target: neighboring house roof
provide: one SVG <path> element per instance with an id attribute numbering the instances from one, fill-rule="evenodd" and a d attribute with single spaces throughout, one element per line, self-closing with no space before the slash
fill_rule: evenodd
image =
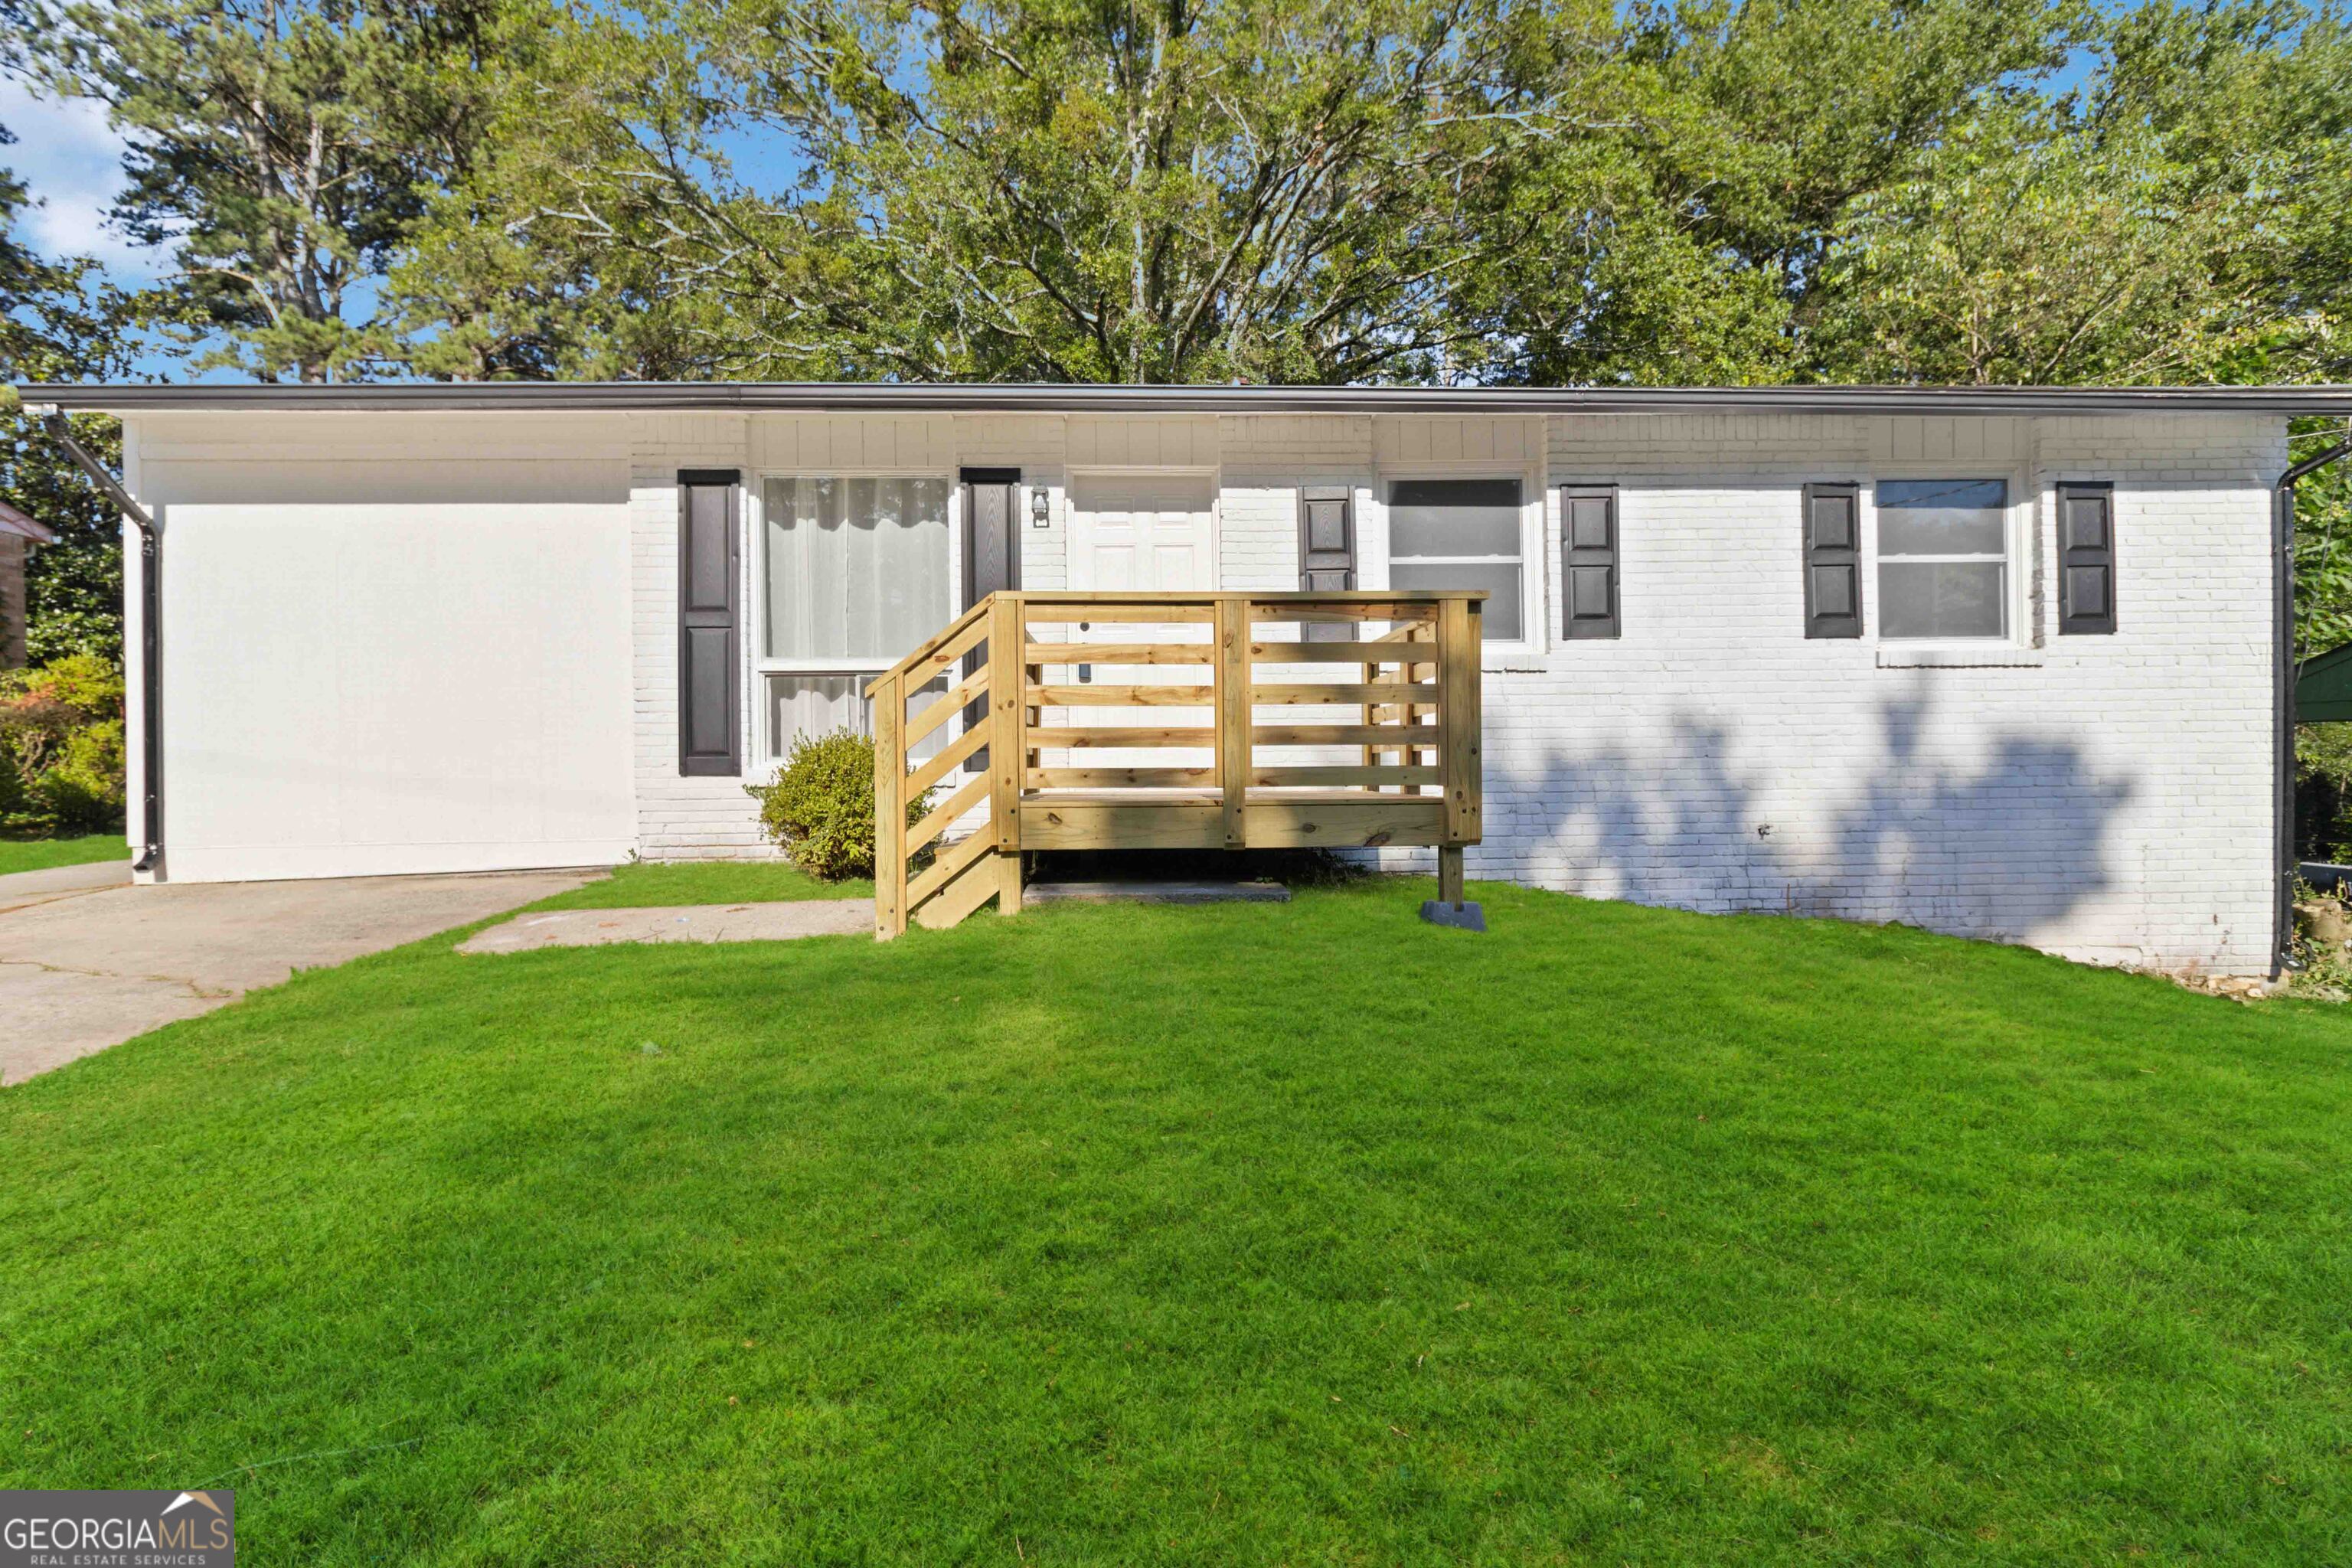
<path id="1" fill-rule="evenodd" d="M 16 389 L 25 403 L 79 411 L 236 410 L 747 410 L 764 409 L 1034 412 L 1668 414 L 1740 412 L 1991 416 L 2167 413 L 2261 415 L 2352 415 L 2352 386 L 2034 387 L 1848 386 L 1671 387 L 1410 387 L 747 383 L 506 383 L 121 385 L 28 384 Z"/>
<path id="2" fill-rule="evenodd" d="M 2304 660 L 2297 668 L 2294 693 L 2294 715 L 2298 722 L 2333 722 L 2352 721 L 2352 645 L 2346 645 Z"/>
<path id="3" fill-rule="evenodd" d="M 19 535 L 39 543 L 53 543 L 58 537 L 55 532 L 21 511 L 5 503 L 0 503 L 0 533 Z"/>

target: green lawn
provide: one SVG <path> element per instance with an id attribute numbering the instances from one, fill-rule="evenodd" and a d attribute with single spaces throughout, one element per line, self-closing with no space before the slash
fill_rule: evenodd
<path id="1" fill-rule="evenodd" d="M 130 858 L 125 837 L 121 834 L 106 835 L 100 834 L 61 838 L 26 840 L 0 838 L 0 875 Z"/>
<path id="2" fill-rule="evenodd" d="M 877 945 L 860 938 L 457 957 L 446 937 L 316 973 L 0 1094 L 0 1486 L 234 1486 L 249 1563 L 2325 1563 L 2352 1557 L 2352 1018 L 2298 1002 L 2249 1007 L 2016 951 L 1825 921 L 1705 918 L 1486 887 L 1487 937 L 1420 925 L 1421 887 L 1380 882 L 1305 893 L 1289 906 L 1046 910 Z"/>
<path id="3" fill-rule="evenodd" d="M 692 862 L 667 864 L 626 864 L 615 868 L 611 877 L 530 906 L 536 910 L 588 909 L 872 898 L 874 886 L 869 879 L 823 884 L 782 862 Z"/>

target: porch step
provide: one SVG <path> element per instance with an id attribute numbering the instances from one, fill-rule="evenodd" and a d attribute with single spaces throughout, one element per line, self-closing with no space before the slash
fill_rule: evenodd
<path id="1" fill-rule="evenodd" d="M 1267 881 L 1234 882 L 1162 882 L 1139 880 L 1039 883 L 1025 889 L 1024 905 L 1054 902 L 1102 903 L 1122 902 L 1185 905 L 1223 902 L 1287 903 L 1292 896 L 1288 887 Z"/>

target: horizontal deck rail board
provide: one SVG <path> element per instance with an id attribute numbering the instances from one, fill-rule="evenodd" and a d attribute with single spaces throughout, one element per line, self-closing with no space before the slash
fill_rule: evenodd
<path id="1" fill-rule="evenodd" d="M 1214 727 L 1059 727 L 1039 724 L 1029 727 L 1027 742 L 1031 749 L 1062 747 L 1130 747 L 1149 749 L 1177 747 L 1208 747 L 1215 742 L 1217 732 Z"/>
<path id="2" fill-rule="evenodd" d="M 1257 746 L 1382 745 L 1420 748 L 1438 746 L 1441 742 L 1436 726 L 1426 726 L 1427 739 L 1405 736 L 1403 725 L 1328 724 L 1322 725 L 1271 726 L 1258 725 L 1253 728 L 1253 743 Z"/>
<path id="3" fill-rule="evenodd" d="M 1331 605 L 1400 604 L 1433 607 L 1452 599 L 1482 602 L 1489 596 L 1485 590 L 1361 589 L 1340 591 L 1287 591 L 1248 592 L 1225 590 L 1155 591 L 1148 590 L 1024 590 L 1013 595 L 1034 613 L 1041 608 L 1058 610 L 1074 605 L 1161 604 L 1210 607 L 1222 601 L 1245 601 L 1254 605 L 1284 605 L 1318 606 Z"/>
<path id="4" fill-rule="evenodd" d="M 1184 767 L 1089 768 L 1079 767 L 1032 768 L 1024 772 L 1024 787 L 1031 790 L 1172 787 L 1215 787 L 1219 771 L 1212 767 Z"/>
<path id="5" fill-rule="evenodd" d="M 1032 685 L 1027 691 L 1031 704 L 1061 707 L 1186 706 L 1208 706 L 1214 700 L 1215 688 L 1209 686 L 1176 685 Z"/>
<path id="6" fill-rule="evenodd" d="M 1440 689 L 1435 683 L 1392 682 L 1255 685 L 1252 688 L 1252 702 L 1265 705 L 1360 705 L 1370 701 L 1393 705 L 1406 703 L 1433 703 L 1439 700 Z"/>
<path id="7" fill-rule="evenodd" d="M 1208 606 L 1175 602 L 1158 601 L 1146 603 L 1099 603 L 1055 607 L 1029 605 L 1026 616 L 1030 625 L 1140 624 L 1207 624 L 1214 612 Z"/>
<path id="8" fill-rule="evenodd" d="M 1023 650 L 1026 665 L 1061 667 L 1079 664 L 1205 666 L 1215 663 L 1215 647 L 1204 642 L 1181 644 L 1031 643 Z"/>
<path id="9" fill-rule="evenodd" d="M 1255 625 L 1287 623 L 1316 624 L 1380 622 L 1434 623 L 1437 616 L 1437 605 L 1397 603 L 1372 603 L 1369 604 L 1287 606 L 1252 605 L 1252 618 Z"/>
<path id="10" fill-rule="evenodd" d="M 1416 786 L 1440 784 L 1443 777 L 1442 769 L 1430 765 L 1287 765 L 1255 768 L 1249 778 L 1253 786 L 1276 787 L 1323 785 L 1356 785 L 1375 789 L 1386 786 Z"/>
<path id="11" fill-rule="evenodd" d="M 1410 664 L 1433 665 L 1438 660 L 1434 644 L 1406 643 L 1342 642 L 1296 643 L 1277 641 L 1253 641 L 1251 648 L 1252 662 L 1270 665 L 1327 663 L 1396 665 Z"/>
<path id="12" fill-rule="evenodd" d="M 1004 913 L 1018 910 L 1024 850 L 1435 846 L 1444 883 L 1458 900 L 1462 845 L 1475 840 L 1480 813 L 1478 593 L 1117 594 L 1058 592 L 992 594 L 875 681 L 877 935 L 955 924 L 992 900 Z M 905 805 L 944 784 L 948 793 L 910 826 Z M 908 749 L 943 732 L 953 739 L 919 763 Z M 1343 642 L 1314 637 L 1317 625 L 1337 626 Z"/>

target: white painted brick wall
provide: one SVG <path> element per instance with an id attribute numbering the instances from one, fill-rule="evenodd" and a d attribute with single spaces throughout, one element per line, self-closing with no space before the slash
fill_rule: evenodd
<path id="1" fill-rule="evenodd" d="M 678 471 L 695 468 L 745 468 L 750 461 L 746 416 L 724 414 L 663 414 L 635 416 L 631 423 L 631 533 L 635 572 L 634 589 L 634 697 L 639 856 L 645 859 L 773 858 L 777 852 L 759 832 L 755 805 L 743 790 L 747 779 L 679 775 L 677 727 Z M 746 540 L 743 639 L 747 654 L 756 632 Z M 748 758 L 760 693 L 745 675 L 744 753 Z"/>
<path id="2" fill-rule="evenodd" d="M 634 423 L 639 816 L 647 858 L 767 855 L 737 780 L 678 779 L 676 765 L 676 469 L 764 465 L 793 454 L 1018 468 L 1051 490 L 1051 527 L 1020 530 L 1029 587 L 1067 583 L 1066 476 L 1073 466 L 1217 466 L 1221 585 L 1271 590 L 1297 585 L 1296 488 L 1344 482 L 1370 499 L 1385 465 L 1527 465 L 1547 493 L 1543 619 L 1554 619 L 1559 482 L 1620 485 L 1623 638 L 1568 645 L 1548 632 L 1531 651 L 1489 660 L 1486 841 L 1471 852 L 1472 875 L 1707 910 L 1767 910 L 1888 921 L 2030 943 L 2085 959 L 2253 972 L 2268 959 L 2271 816 L 2268 484 L 2285 461 L 2279 422 L 2180 416 L 2025 420 L 1868 419 L 1815 416 L 1591 416 L 1531 421 L 1267 416 L 1195 420 L 992 415 L 893 423 L 885 439 L 826 426 L 772 431 L 737 416 L 648 416 Z M 2002 668 L 1913 668 L 1876 641 L 1875 574 L 1864 562 L 1867 638 L 1809 642 L 1802 637 L 1798 489 L 1805 480 L 1907 473 L 2011 474 L 2032 496 L 2023 645 Z M 2113 637 L 2056 637 L 2050 595 L 2055 481 L 2105 479 L 2116 484 L 2120 631 Z M 1377 507 L 1359 511 L 1368 584 L 1386 581 Z"/>

